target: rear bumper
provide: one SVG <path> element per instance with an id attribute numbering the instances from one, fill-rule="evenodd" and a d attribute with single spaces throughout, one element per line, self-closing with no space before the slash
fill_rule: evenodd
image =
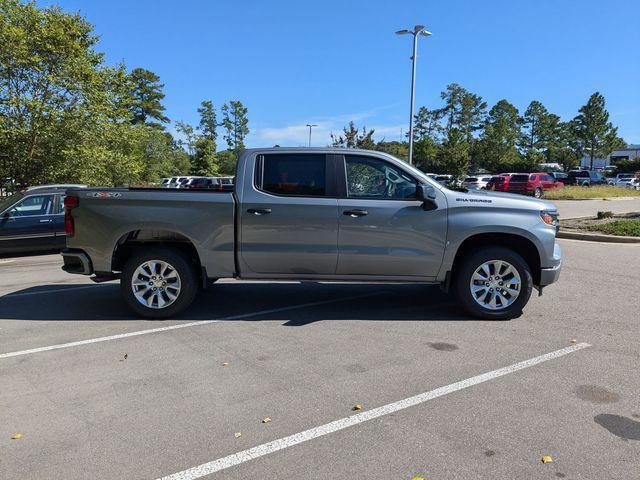
<path id="1" fill-rule="evenodd" d="M 544 286 L 549 285 L 556 282 L 559 278 L 562 266 L 562 254 L 560 246 L 556 243 L 554 246 L 553 262 L 554 266 L 547 268 L 542 268 L 540 275 L 540 286 Z"/>
<path id="2" fill-rule="evenodd" d="M 78 249 L 67 249 L 62 250 L 61 254 L 64 261 L 62 268 L 65 272 L 75 274 L 90 275 L 94 273 L 94 272 L 91 260 L 87 254 L 83 251 Z"/>

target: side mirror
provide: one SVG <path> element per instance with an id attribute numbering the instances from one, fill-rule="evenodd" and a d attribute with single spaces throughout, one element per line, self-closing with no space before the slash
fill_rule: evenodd
<path id="1" fill-rule="evenodd" d="M 436 193 L 435 188 L 430 185 L 420 184 L 416 188 L 416 196 L 417 200 L 423 202 L 423 208 L 428 211 L 437 207 L 436 198 Z"/>
<path id="2" fill-rule="evenodd" d="M 7 219 L 11 218 L 11 213 L 9 211 L 5 212 L 2 216 L 2 218 L 5 220 L 9 220 Z"/>

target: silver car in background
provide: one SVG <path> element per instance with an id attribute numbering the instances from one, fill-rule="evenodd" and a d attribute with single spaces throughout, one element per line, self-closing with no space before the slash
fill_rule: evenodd
<path id="1" fill-rule="evenodd" d="M 481 175 L 477 176 L 470 176 L 465 178 L 463 182 L 463 186 L 467 189 L 472 190 L 482 190 L 486 189 L 488 183 L 492 177 L 491 175 Z"/>

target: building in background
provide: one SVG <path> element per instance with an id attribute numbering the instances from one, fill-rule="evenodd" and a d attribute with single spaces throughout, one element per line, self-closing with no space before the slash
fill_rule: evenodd
<path id="1" fill-rule="evenodd" d="M 593 158 L 593 165 L 594 169 L 602 169 L 610 166 L 619 161 L 625 160 L 629 161 L 640 160 L 640 144 L 635 144 L 629 145 L 626 148 L 613 150 L 612 153 L 605 158 Z M 589 156 L 585 155 L 581 161 L 580 166 L 583 167 L 589 168 L 591 163 Z"/>

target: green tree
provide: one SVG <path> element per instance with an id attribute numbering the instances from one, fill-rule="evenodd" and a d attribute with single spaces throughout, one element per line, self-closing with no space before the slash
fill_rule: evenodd
<path id="1" fill-rule="evenodd" d="M 444 131 L 441 121 L 445 113 L 444 109 L 435 109 L 431 110 L 423 106 L 419 108 L 417 113 L 414 117 L 414 140 L 420 140 L 426 137 L 437 139 L 441 137 Z"/>
<path id="2" fill-rule="evenodd" d="M 144 123 L 159 127 L 161 123 L 167 123 L 169 120 L 164 114 L 165 109 L 161 102 L 165 96 L 163 92 L 164 84 L 160 83 L 160 77 L 153 72 L 142 68 L 135 68 L 130 74 L 132 86 L 131 109 L 133 117 L 131 122 L 135 124 Z M 157 123 L 152 121 L 157 119 Z"/>
<path id="3" fill-rule="evenodd" d="M 191 172 L 193 175 L 206 176 L 218 175 L 219 171 L 218 165 L 216 159 L 215 142 L 210 137 L 202 136 L 195 142 L 195 149 L 191 163 Z"/>
<path id="4" fill-rule="evenodd" d="M 474 94 L 454 82 L 453 84 L 447 85 L 446 90 L 441 93 L 441 98 L 445 103 L 442 109 L 442 115 L 446 120 L 446 130 L 448 131 L 454 128 L 462 132 L 467 142 L 471 144 L 475 132 L 481 129 L 486 113 L 487 104 L 482 99 L 479 95 Z"/>
<path id="5" fill-rule="evenodd" d="M 81 17 L 64 13 L 57 7 L 38 9 L 34 3 L 22 3 L 17 0 L 1 0 L 0 5 L 0 150 L 4 156 L 2 164 L 7 169 L 2 175 L 12 177 L 23 185 L 47 181 L 65 162 L 65 150 L 77 140 L 83 119 L 90 119 L 92 103 L 100 99 L 99 91 L 110 72 L 103 71 L 102 56 L 93 50 L 98 38 L 92 32 L 92 26 Z"/>
<path id="6" fill-rule="evenodd" d="M 189 155 L 193 155 L 197 141 L 199 136 L 193 126 L 183 121 L 176 121 L 175 127 L 178 134 L 182 137 L 177 142 L 180 147 L 184 148 Z"/>
<path id="7" fill-rule="evenodd" d="M 521 135 L 519 114 L 517 108 L 506 100 L 502 99 L 495 104 L 490 111 L 486 120 L 483 133 L 480 142 L 480 149 L 482 161 L 482 166 L 490 171 L 509 171 L 518 168 L 522 168 L 523 159 L 518 150 L 517 146 Z"/>
<path id="8" fill-rule="evenodd" d="M 458 177 L 465 175 L 469 168 L 470 156 L 469 151 L 470 147 L 468 142 L 464 133 L 456 128 L 452 128 L 447 133 L 447 137 L 437 151 L 436 156 L 436 163 L 439 170 Z"/>
<path id="9" fill-rule="evenodd" d="M 216 153 L 218 161 L 219 167 L 219 171 L 220 175 L 226 175 L 228 176 L 235 175 L 236 171 L 237 159 L 237 155 L 232 151 L 228 150 L 224 150 Z"/>
<path id="10" fill-rule="evenodd" d="M 402 160 L 406 161 L 408 158 L 408 145 L 406 142 L 396 141 L 385 141 L 384 139 L 375 144 L 375 150 L 384 152 L 392 155 Z"/>
<path id="11" fill-rule="evenodd" d="M 361 131 L 356 127 L 354 122 L 350 120 L 348 127 L 343 127 L 343 134 L 337 136 L 331 133 L 332 146 L 344 148 L 356 148 L 372 150 L 376 148 L 376 144 L 373 138 L 374 133 L 373 129 L 368 130 L 364 125 Z"/>
<path id="12" fill-rule="evenodd" d="M 223 116 L 222 125 L 226 132 L 224 138 L 229 148 L 237 153 L 240 150 L 245 149 L 244 140 L 249 131 L 247 114 L 248 110 L 240 101 L 231 101 L 227 104 L 223 104 L 222 113 Z"/>
<path id="13" fill-rule="evenodd" d="M 200 116 L 199 126 L 198 127 L 202 135 L 214 142 L 214 149 L 217 138 L 217 127 L 218 125 L 216 112 L 213 103 L 210 101 L 203 101 L 200 108 L 197 110 Z"/>
<path id="14" fill-rule="evenodd" d="M 612 149 L 622 142 L 617 135 L 617 128 L 613 126 L 609 119 L 609 114 L 605 107 L 605 99 L 599 92 L 595 92 L 589 99 L 587 103 L 579 109 L 579 113 L 572 121 L 573 130 L 578 144 L 578 149 L 581 153 L 589 155 L 590 161 L 590 167 L 593 168 L 593 158 L 604 157 L 610 154 Z"/>

